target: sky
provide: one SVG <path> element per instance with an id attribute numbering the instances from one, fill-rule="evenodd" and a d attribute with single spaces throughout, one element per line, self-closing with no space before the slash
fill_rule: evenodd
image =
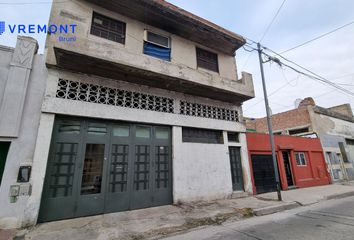
<path id="1" fill-rule="evenodd" d="M 263 39 L 261 44 L 277 52 L 284 51 L 339 27 L 343 25 L 354 21 L 354 1 L 346 0 L 286 0 L 279 13 Z M 174 4 L 236 33 L 258 42 L 261 38 L 284 0 L 168 0 Z M 283 54 L 283 56 L 297 63 L 354 93 L 354 23 L 344 28 L 313 42 Z M 313 97 L 317 105 L 327 107 L 348 103 L 354 108 L 354 96 L 342 92 L 331 87 L 308 78 L 291 70 L 273 63 L 265 63 L 264 67 L 270 106 L 273 114 L 293 109 L 295 101 L 307 97 Z M 49 0 L 0 0 L 0 20 L 13 24 L 29 23 L 38 24 L 47 24 L 49 17 L 51 4 Z M 252 73 L 256 97 L 243 103 L 243 114 L 248 117 L 265 117 L 265 110 L 257 51 L 250 53 L 241 48 L 236 53 L 236 59 L 238 75 L 240 76 L 242 71 Z M 16 36 L 7 32 L 0 36 L 0 45 L 15 46 Z M 32 34 L 31 36 L 37 39 L 40 47 L 39 52 L 43 53 L 46 34 Z"/>

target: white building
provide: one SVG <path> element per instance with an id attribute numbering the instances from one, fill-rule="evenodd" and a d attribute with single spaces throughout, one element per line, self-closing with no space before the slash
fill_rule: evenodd
<path id="1" fill-rule="evenodd" d="M 48 71 L 35 151 L 31 162 L 32 172 L 29 183 L 32 187 L 31 195 L 19 203 L 2 202 L 3 206 L 17 208 L 15 216 L 8 211 L 0 216 L 4 219 L 12 217 L 18 227 L 42 222 L 191 201 L 210 200 L 230 197 L 234 194 L 252 191 L 245 135 L 245 126 L 242 122 L 242 102 L 255 97 L 251 74 L 242 73 L 242 79 L 238 80 L 234 52 L 246 42 L 244 38 L 196 16 L 162 0 L 123 0 L 119 1 L 73 0 L 68 2 L 54 1 L 50 18 L 52 24 L 76 24 L 75 33 L 63 36 L 69 41 L 59 41 L 64 38 L 60 33 L 48 35 L 46 46 L 46 64 Z"/>

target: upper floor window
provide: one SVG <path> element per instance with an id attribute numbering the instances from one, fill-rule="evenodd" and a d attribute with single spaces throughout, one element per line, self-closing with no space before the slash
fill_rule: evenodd
<path id="1" fill-rule="evenodd" d="M 144 35 L 144 54 L 158 58 L 168 61 L 170 61 L 171 56 L 170 39 L 171 38 L 158 34 L 145 30 Z"/>
<path id="2" fill-rule="evenodd" d="M 218 61 L 218 55 L 216 54 L 200 48 L 196 48 L 197 56 L 197 66 L 201 68 L 202 68 L 216 72 L 219 72 Z"/>
<path id="3" fill-rule="evenodd" d="M 305 153 L 303 152 L 296 152 L 295 154 L 296 162 L 298 166 L 305 166 L 307 165 Z"/>
<path id="4" fill-rule="evenodd" d="M 94 12 L 93 15 L 92 23 L 91 28 L 91 34 L 94 35 L 113 41 L 120 43 L 125 44 L 126 27 L 126 23 L 116 20 L 110 18 L 99 14 Z"/>

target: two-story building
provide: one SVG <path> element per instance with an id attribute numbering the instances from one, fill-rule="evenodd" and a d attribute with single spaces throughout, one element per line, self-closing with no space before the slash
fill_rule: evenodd
<path id="1" fill-rule="evenodd" d="M 32 188 L 31 196 L 19 207 L 16 217 L 22 226 L 42 222 L 164 205 L 174 203 L 225 198 L 242 193 L 252 193 L 252 189 L 245 134 L 246 129 L 242 119 L 242 102 L 254 97 L 252 78 L 249 73 L 242 73 L 242 78 L 238 80 L 235 58 L 235 51 L 246 43 L 244 38 L 162 0 L 123 0 L 117 1 L 95 0 L 53 1 L 49 24 L 75 25 L 75 32 L 64 41 L 60 34 L 48 34 L 46 45 L 46 64 L 48 72 L 44 100 L 42 106 L 30 181 Z"/>
<path id="2" fill-rule="evenodd" d="M 316 105 L 313 99 L 310 97 L 302 100 L 299 104 L 297 108 L 284 112 L 275 114 L 271 117 L 275 135 L 289 135 L 319 138 L 325 153 L 325 157 L 329 172 L 333 182 L 344 180 L 354 180 L 354 118 L 350 104 L 345 104 L 328 108 L 324 108 Z M 268 133 L 266 118 L 260 118 L 258 119 L 246 119 L 247 130 L 262 133 Z"/>

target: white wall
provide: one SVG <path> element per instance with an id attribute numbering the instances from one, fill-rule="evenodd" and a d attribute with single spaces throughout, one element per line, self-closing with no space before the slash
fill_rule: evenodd
<path id="1" fill-rule="evenodd" d="M 173 197 L 174 203 L 196 201 L 207 201 L 216 199 L 229 198 L 233 192 L 232 186 L 231 171 L 228 146 L 241 146 L 241 151 L 242 167 L 244 179 L 245 192 L 252 193 L 252 186 L 250 174 L 250 170 L 248 160 L 247 148 L 245 144 L 245 134 L 240 134 L 240 143 L 227 143 L 227 132 L 223 131 L 224 144 L 216 144 L 196 143 L 182 142 L 182 127 L 173 127 L 173 139 L 172 143 L 173 147 Z"/>

